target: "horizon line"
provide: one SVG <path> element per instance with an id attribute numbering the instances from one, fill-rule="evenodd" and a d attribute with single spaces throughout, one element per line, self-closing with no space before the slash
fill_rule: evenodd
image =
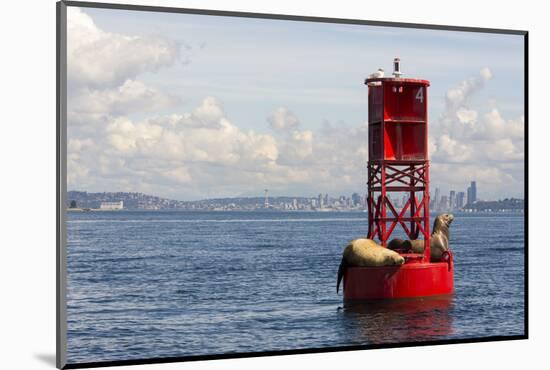
<path id="1" fill-rule="evenodd" d="M 71 192 L 75 192 L 91 194 L 125 193 L 130 194 L 141 194 L 146 196 L 155 197 L 172 201 L 183 202 L 196 202 L 219 199 L 253 198 L 260 198 L 265 199 L 265 195 L 249 196 L 230 196 L 209 198 L 205 198 L 193 200 L 180 200 L 171 198 L 167 198 L 162 196 L 149 194 L 137 191 L 93 191 L 93 192 L 82 190 L 67 190 L 67 194 Z M 317 199 L 319 195 L 327 196 L 332 197 L 326 192 L 324 193 L 319 193 L 314 196 L 308 196 L 300 195 L 302 196 L 292 195 L 271 195 L 267 198 L 298 198 Z M 494 200 L 488 199 L 479 199 L 476 201 L 484 201 L 489 202 L 494 201 L 498 201 L 510 199 L 526 200 L 522 197 L 507 196 L 502 198 Z M 350 194 L 357 194 L 362 197 L 366 195 L 359 192 L 353 192 Z M 342 194 L 333 199 L 336 199 L 342 196 L 348 197 L 344 194 Z M 398 194 L 403 193 L 405 194 L 409 192 L 397 192 Z M 387 195 L 391 197 L 391 193 Z"/>

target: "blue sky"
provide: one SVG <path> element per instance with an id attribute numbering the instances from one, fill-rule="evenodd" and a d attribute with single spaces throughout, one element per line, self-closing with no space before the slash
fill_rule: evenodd
<path id="1" fill-rule="evenodd" d="M 405 77 L 430 79 L 429 110 L 432 151 L 432 188 L 465 190 L 470 180 L 477 180 L 480 197 L 523 196 L 523 40 L 521 36 L 241 18 L 96 9 L 85 9 L 69 14 L 69 139 L 73 140 L 75 152 L 69 163 L 70 188 L 92 191 L 142 191 L 179 199 L 260 194 L 259 189 L 270 188 L 274 194 L 314 195 L 321 191 L 336 194 L 364 191 L 367 136 L 363 135 L 367 114 L 365 77 L 382 66 L 389 75 L 393 57 L 400 56 Z M 171 157 L 151 148 L 169 143 L 185 147 Z M 103 167 L 98 168 L 95 145 L 79 145 L 85 142 L 102 143 Z M 207 155 L 225 145 L 234 149 L 217 153 L 232 160 Z M 96 71 L 89 68 L 95 52 L 101 56 Z M 460 101 L 450 101 L 449 91 L 459 91 Z M 116 75 L 100 75 L 109 65 Z M 193 147 L 199 143 L 204 144 L 203 151 Z M 144 91 L 142 97 L 128 91 Z M 148 161 L 157 165 L 152 167 L 142 166 Z"/>

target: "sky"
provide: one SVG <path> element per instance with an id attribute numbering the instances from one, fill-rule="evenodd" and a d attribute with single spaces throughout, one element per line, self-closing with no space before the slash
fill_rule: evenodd
<path id="1" fill-rule="evenodd" d="M 524 81 L 523 36 L 510 35 L 307 22 L 69 7 L 67 16 L 68 94 L 67 154 L 68 189 L 92 192 L 115 191 L 139 192 L 179 200 L 262 195 L 267 188 L 271 195 L 314 196 L 322 192 L 335 196 L 366 192 L 367 132 L 367 90 L 363 79 L 381 67 L 390 75 L 394 56 L 400 56 L 404 77 L 429 79 L 429 139 L 431 188 L 439 187 L 444 195 L 450 190 L 465 191 L 471 180 L 477 181 L 478 198 L 490 200 L 524 196 Z"/>

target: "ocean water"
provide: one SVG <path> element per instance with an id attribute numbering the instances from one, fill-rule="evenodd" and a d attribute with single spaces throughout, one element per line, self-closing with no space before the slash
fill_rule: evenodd
<path id="1" fill-rule="evenodd" d="M 319 212 L 166 212 L 120 211 L 68 213 L 68 306 L 68 362 L 72 363 L 328 347 L 524 334 L 524 223 L 522 214 L 456 214 L 451 229 L 451 246 L 455 259 L 455 295 L 447 298 L 400 300 L 373 304 L 343 305 L 341 292 L 337 295 L 335 289 L 337 271 L 343 248 L 349 240 L 366 235 L 367 213 Z"/>

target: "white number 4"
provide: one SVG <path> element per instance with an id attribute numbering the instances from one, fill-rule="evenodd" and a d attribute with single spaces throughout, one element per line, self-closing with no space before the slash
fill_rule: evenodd
<path id="1" fill-rule="evenodd" d="M 420 87 L 416 95 L 416 99 L 420 101 L 422 104 L 424 99 L 423 93 L 423 89 L 424 88 Z"/>

